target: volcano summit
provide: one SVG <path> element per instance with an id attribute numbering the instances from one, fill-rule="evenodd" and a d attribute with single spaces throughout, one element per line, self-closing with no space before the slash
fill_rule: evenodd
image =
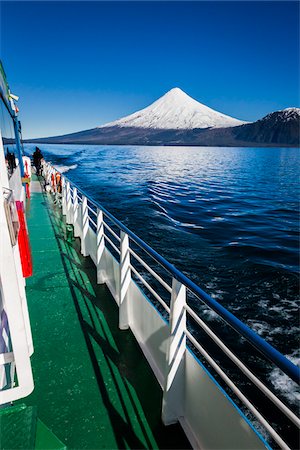
<path id="1" fill-rule="evenodd" d="M 118 120 L 109 123 L 99 128 L 113 127 L 117 126 L 122 127 L 145 128 L 167 130 L 181 130 L 216 128 L 221 128 L 237 126 L 246 123 L 216 111 L 195 100 L 189 96 L 179 88 L 173 88 L 149 106 L 132 114 Z"/>

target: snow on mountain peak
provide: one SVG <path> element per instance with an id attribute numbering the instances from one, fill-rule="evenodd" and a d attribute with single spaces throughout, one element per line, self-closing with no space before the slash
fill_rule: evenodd
<path id="1" fill-rule="evenodd" d="M 260 120 L 270 120 L 270 119 L 278 121 L 286 121 L 284 122 L 293 121 L 298 121 L 299 123 L 300 117 L 300 108 L 296 107 L 289 107 L 284 109 L 276 111 L 273 112 L 268 114 Z"/>
<path id="2" fill-rule="evenodd" d="M 216 111 L 197 101 L 192 98 L 179 88 L 175 87 L 169 91 L 149 106 L 132 114 L 115 121 L 111 122 L 99 127 L 100 128 L 111 127 L 115 126 L 122 127 L 131 127 L 161 129 L 195 129 L 218 128 L 238 126 L 247 123 Z"/>
<path id="3" fill-rule="evenodd" d="M 299 116 L 300 116 L 300 108 L 298 107 L 288 107 L 290 108 L 286 108 L 280 111 L 288 114 L 295 114 Z"/>
<path id="4" fill-rule="evenodd" d="M 167 97 L 171 98 L 171 97 L 175 98 L 175 97 L 179 98 L 180 96 L 183 100 L 183 98 L 189 97 L 184 91 L 177 87 L 171 89 L 167 92 L 161 98 Z"/>

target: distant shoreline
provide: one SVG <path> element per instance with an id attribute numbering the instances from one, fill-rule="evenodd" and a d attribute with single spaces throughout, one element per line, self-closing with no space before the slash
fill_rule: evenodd
<path id="1" fill-rule="evenodd" d="M 241 148 L 239 147 L 248 148 L 253 148 L 251 147 L 260 148 L 300 148 L 300 146 L 289 144 L 282 144 L 272 143 L 268 144 L 254 143 L 241 143 L 240 145 L 218 144 L 212 145 L 204 144 L 200 144 L 168 143 L 145 143 L 143 144 L 139 143 L 135 143 L 125 144 L 117 143 L 83 142 L 56 142 L 33 140 L 23 140 L 22 142 L 25 144 L 41 144 L 60 145 L 89 145 L 93 146 L 97 145 L 106 146 L 127 146 L 156 147 L 208 147 L 231 148 Z"/>

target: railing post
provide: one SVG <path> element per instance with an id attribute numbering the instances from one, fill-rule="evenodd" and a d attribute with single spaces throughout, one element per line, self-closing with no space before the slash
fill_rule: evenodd
<path id="1" fill-rule="evenodd" d="M 64 177 L 62 175 L 62 214 L 65 215 L 66 215 L 66 182 Z M 51 180 L 51 176 L 50 174 L 50 178 Z"/>
<path id="2" fill-rule="evenodd" d="M 57 204 L 58 197 L 57 196 L 57 192 L 56 177 L 56 173 L 57 173 L 55 169 L 53 170 L 54 180 L 53 192 L 54 200 L 54 204 Z"/>
<path id="3" fill-rule="evenodd" d="M 78 200 L 78 192 L 77 188 L 74 187 L 73 192 L 73 217 L 74 231 L 74 235 L 75 237 L 79 237 L 80 235 L 80 230 L 78 222 L 78 209 L 79 205 Z"/>
<path id="4" fill-rule="evenodd" d="M 87 239 L 88 232 L 89 226 L 87 197 L 83 196 L 82 197 L 82 215 L 81 213 L 82 218 L 82 222 L 81 227 L 82 227 L 81 240 L 81 252 L 83 256 L 88 256 Z"/>
<path id="5" fill-rule="evenodd" d="M 49 184 L 50 184 L 50 167 L 48 163 L 46 163 L 45 166 L 45 173 L 46 183 Z"/>
<path id="6" fill-rule="evenodd" d="M 72 208 L 71 196 L 70 183 L 68 180 L 66 183 L 66 223 L 71 223 L 71 206 Z"/>
<path id="7" fill-rule="evenodd" d="M 162 419 L 164 424 L 167 425 L 177 422 L 182 413 L 183 400 L 185 377 L 185 373 L 186 329 L 186 287 L 173 277 L 169 321 L 169 330 L 170 334 L 168 344 L 166 359 L 166 370 L 162 409 Z"/>
<path id="8" fill-rule="evenodd" d="M 121 231 L 120 238 L 121 238 L 120 247 L 120 276 L 119 299 L 119 329 L 128 329 L 129 325 L 128 296 L 128 290 L 131 279 L 130 259 L 129 244 L 129 237 L 125 232 Z"/>
<path id="9" fill-rule="evenodd" d="M 105 242 L 104 237 L 104 233 L 103 212 L 98 207 L 97 209 L 97 283 L 101 284 L 105 283 L 106 273 L 105 263 L 104 258 Z"/>

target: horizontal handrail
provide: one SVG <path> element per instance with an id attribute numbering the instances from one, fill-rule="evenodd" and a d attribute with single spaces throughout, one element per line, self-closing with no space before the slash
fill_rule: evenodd
<path id="1" fill-rule="evenodd" d="M 90 222 L 95 226 L 93 227 L 97 228 L 97 225 L 94 221 L 89 215 L 88 218 L 89 222 Z"/>
<path id="2" fill-rule="evenodd" d="M 97 216 L 97 212 L 96 212 L 88 205 L 87 204 L 87 209 L 96 216 Z M 90 199 L 89 200 L 90 202 Z"/>
<path id="3" fill-rule="evenodd" d="M 104 238 L 112 247 L 117 253 L 118 254 L 120 255 L 121 253 L 120 251 L 110 238 L 106 235 L 104 233 Z"/>
<path id="4" fill-rule="evenodd" d="M 239 360 L 236 356 L 221 340 L 211 329 L 193 310 L 189 305 L 184 305 L 187 312 L 195 321 L 229 358 L 233 361 L 236 366 L 246 375 L 248 379 L 252 381 L 258 388 L 267 397 L 300 429 L 300 421 L 298 417 L 275 395 L 248 369 L 243 362 Z"/>
<path id="5" fill-rule="evenodd" d="M 130 248 L 129 249 L 129 250 L 132 256 L 155 278 L 169 293 L 172 293 L 172 289 L 156 272 L 141 258 L 139 256 L 135 251 Z"/>
<path id="6" fill-rule="evenodd" d="M 121 239 L 108 224 L 104 221 L 103 220 L 103 224 L 106 229 L 110 232 L 113 237 L 114 235 L 114 237 L 119 243 L 121 240 Z"/>
<path id="7" fill-rule="evenodd" d="M 170 309 L 169 307 L 160 296 L 156 292 L 132 264 L 130 264 L 130 267 L 131 269 L 139 279 L 151 293 L 158 301 L 168 313 L 170 313 Z"/>
<path id="8" fill-rule="evenodd" d="M 288 446 L 274 429 L 269 423 L 256 408 L 240 390 L 236 385 L 225 373 L 206 350 L 205 350 L 188 330 L 186 332 L 187 339 L 188 338 L 201 354 L 227 385 L 259 421 L 265 428 L 276 442 L 280 445 L 281 449 L 290 450 L 289 446 Z"/>
<path id="9" fill-rule="evenodd" d="M 97 208 L 101 209 L 103 214 L 107 217 L 121 230 L 127 234 L 129 238 L 166 270 L 176 279 L 187 287 L 189 291 L 195 295 L 214 311 L 229 325 L 265 356 L 268 360 L 272 362 L 293 380 L 300 385 L 300 368 L 295 365 L 271 345 L 258 335 L 240 320 L 224 307 L 211 297 L 197 285 L 179 270 L 128 228 L 104 207 L 99 202 L 90 199 L 89 195 L 75 183 L 63 175 L 61 175 L 70 183 Z"/>

